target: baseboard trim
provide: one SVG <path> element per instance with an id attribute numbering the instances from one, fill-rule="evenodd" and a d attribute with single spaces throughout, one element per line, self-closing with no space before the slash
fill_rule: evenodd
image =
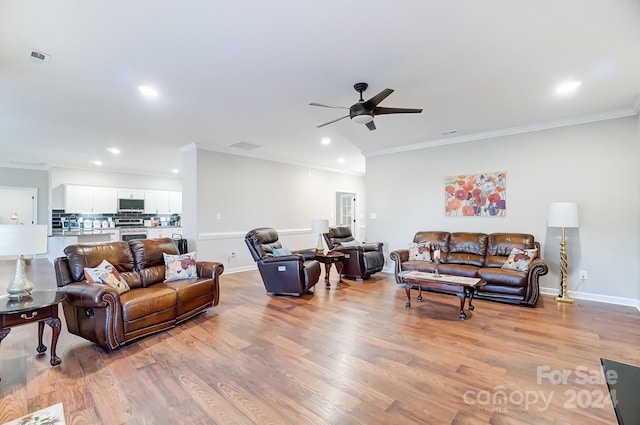
<path id="1" fill-rule="evenodd" d="M 606 295 L 582 292 L 574 291 L 569 291 L 570 298 L 613 304 L 634 307 L 640 311 L 640 300 Z M 559 294 L 559 290 L 552 288 L 542 288 L 541 286 L 540 291 L 542 294 L 558 296 Z"/>
<path id="2" fill-rule="evenodd" d="M 227 266 L 225 266 L 224 273 L 222 274 L 230 274 L 248 271 L 253 270 L 257 270 L 257 266 L 254 264 L 255 265 L 244 266 L 231 268 L 227 268 Z"/>

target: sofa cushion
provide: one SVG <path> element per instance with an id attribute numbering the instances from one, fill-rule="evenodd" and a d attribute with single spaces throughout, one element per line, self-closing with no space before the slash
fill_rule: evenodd
<path id="1" fill-rule="evenodd" d="M 431 255 L 430 242 L 424 243 L 414 243 L 410 245 L 409 250 L 409 261 L 431 261 Z"/>
<path id="2" fill-rule="evenodd" d="M 195 252 L 178 255 L 172 255 L 163 253 L 165 264 L 165 282 L 187 279 L 194 279 L 198 277 L 197 274 Z"/>
<path id="3" fill-rule="evenodd" d="M 537 256 L 538 249 L 532 249 L 522 250 L 517 248 L 513 248 L 510 254 L 504 264 L 503 263 L 502 269 L 513 270 L 523 272 L 527 272 L 531 263 Z"/>
<path id="4" fill-rule="evenodd" d="M 470 277 L 477 277 L 478 267 L 472 265 L 462 264 L 452 264 L 448 263 L 444 264 L 442 262 L 439 266 L 439 272 L 442 274 L 448 274 L 457 276 Z"/>
<path id="5" fill-rule="evenodd" d="M 213 305 L 213 288 L 215 281 L 211 278 L 200 278 L 196 280 L 179 280 L 168 282 L 159 283 L 153 286 L 170 288 L 176 292 L 177 296 L 177 320 L 180 321 L 186 316 L 192 316 L 194 311 L 203 310 Z"/>
<path id="6" fill-rule="evenodd" d="M 282 256 L 291 255 L 292 253 L 290 249 L 286 247 L 281 247 L 283 248 L 273 248 L 272 251 L 273 256 L 278 257 L 278 256 Z"/>
<path id="7" fill-rule="evenodd" d="M 141 286 L 140 280 L 136 278 L 134 259 L 128 243 L 121 241 L 115 241 L 96 244 L 94 243 L 76 244 L 68 246 L 63 250 L 68 259 L 69 269 L 74 281 L 81 281 L 85 280 L 84 269 L 97 267 L 104 260 L 106 260 L 115 267 L 131 288 L 133 288 Z"/>
<path id="8" fill-rule="evenodd" d="M 175 290 L 171 288 L 156 285 L 146 288 L 140 288 L 124 293 L 120 295 L 120 302 L 122 306 L 122 315 L 125 335 L 131 336 L 131 334 L 143 330 L 157 327 L 162 328 L 175 323 L 176 315 L 177 294 Z"/>
<path id="9" fill-rule="evenodd" d="M 179 255 L 179 250 L 171 238 L 162 238 L 158 239 L 143 239 L 128 241 L 133 254 L 135 266 L 141 277 L 142 286 L 147 287 L 153 284 L 164 281 L 165 277 L 165 264 L 163 254 Z"/>
<path id="10" fill-rule="evenodd" d="M 450 237 L 448 251 L 444 262 L 455 264 L 465 264 L 479 267 L 483 266 L 486 253 L 487 241 L 487 235 L 483 233 L 457 232 L 459 233 L 452 233 Z"/>
<path id="11" fill-rule="evenodd" d="M 501 267 L 507 259 L 513 248 L 524 249 L 532 249 L 536 248 L 535 240 L 533 235 L 520 233 L 496 233 L 488 235 L 487 252 L 485 260 L 485 267 Z"/>
<path id="12" fill-rule="evenodd" d="M 116 290 L 120 294 L 129 291 L 130 287 L 113 265 L 106 260 L 103 260 L 96 268 L 84 268 L 84 275 L 89 283 L 98 283 L 106 285 Z"/>
<path id="13" fill-rule="evenodd" d="M 414 236 L 413 243 L 430 243 L 430 246 L 434 249 L 441 249 L 441 259 L 444 260 L 446 259 L 446 253 L 448 252 L 448 248 L 450 236 L 450 233 L 446 232 L 438 231 L 418 231 Z"/>
<path id="14" fill-rule="evenodd" d="M 498 285 L 508 287 L 523 287 L 527 285 L 527 273 L 499 268 L 480 268 L 478 271 L 478 276 L 493 285 Z"/>

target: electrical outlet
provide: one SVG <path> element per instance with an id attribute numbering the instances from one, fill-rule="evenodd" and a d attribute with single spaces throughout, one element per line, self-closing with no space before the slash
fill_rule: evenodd
<path id="1" fill-rule="evenodd" d="M 581 270 L 580 273 L 580 280 L 587 280 L 588 278 L 588 272 L 584 270 Z"/>
<path id="2" fill-rule="evenodd" d="M 230 252 L 229 255 L 229 263 L 232 263 L 236 261 L 237 257 L 235 252 Z"/>

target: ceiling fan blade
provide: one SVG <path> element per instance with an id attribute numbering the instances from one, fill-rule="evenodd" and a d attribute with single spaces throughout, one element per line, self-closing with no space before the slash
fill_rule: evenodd
<path id="1" fill-rule="evenodd" d="M 387 89 L 382 90 L 381 92 L 364 102 L 363 105 L 366 109 L 371 109 L 375 108 L 378 104 L 392 93 L 395 91 L 392 89 L 387 88 Z"/>
<path id="2" fill-rule="evenodd" d="M 317 126 L 317 128 L 321 128 L 322 127 L 333 123 L 348 117 L 350 116 L 348 115 L 341 117 L 330 121 Z"/>
<path id="3" fill-rule="evenodd" d="M 366 125 L 368 129 L 372 131 L 377 129 L 376 128 L 376 127 L 373 121 L 370 122 L 366 124 Z"/>
<path id="4" fill-rule="evenodd" d="M 308 105 L 313 106 L 315 106 L 331 108 L 342 109 L 350 109 L 347 107 L 339 106 L 335 105 L 312 102 Z"/>
<path id="5" fill-rule="evenodd" d="M 381 107 L 376 107 L 373 111 L 374 116 L 375 115 L 389 114 L 412 113 L 421 113 L 423 109 L 407 108 L 403 108 Z"/>

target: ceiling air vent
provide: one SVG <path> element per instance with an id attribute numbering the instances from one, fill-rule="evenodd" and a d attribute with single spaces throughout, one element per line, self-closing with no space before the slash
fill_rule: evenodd
<path id="1" fill-rule="evenodd" d="M 261 147 L 263 146 L 243 141 L 239 141 L 229 145 L 231 147 L 240 149 L 245 150 L 251 150 L 256 149 Z"/>
<path id="2" fill-rule="evenodd" d="M 27 52 L 29 57 L 32 62 L 37 63 L 48 63 L 51 57 L 51 55 L 36 50 L 30 49 Z"/>

